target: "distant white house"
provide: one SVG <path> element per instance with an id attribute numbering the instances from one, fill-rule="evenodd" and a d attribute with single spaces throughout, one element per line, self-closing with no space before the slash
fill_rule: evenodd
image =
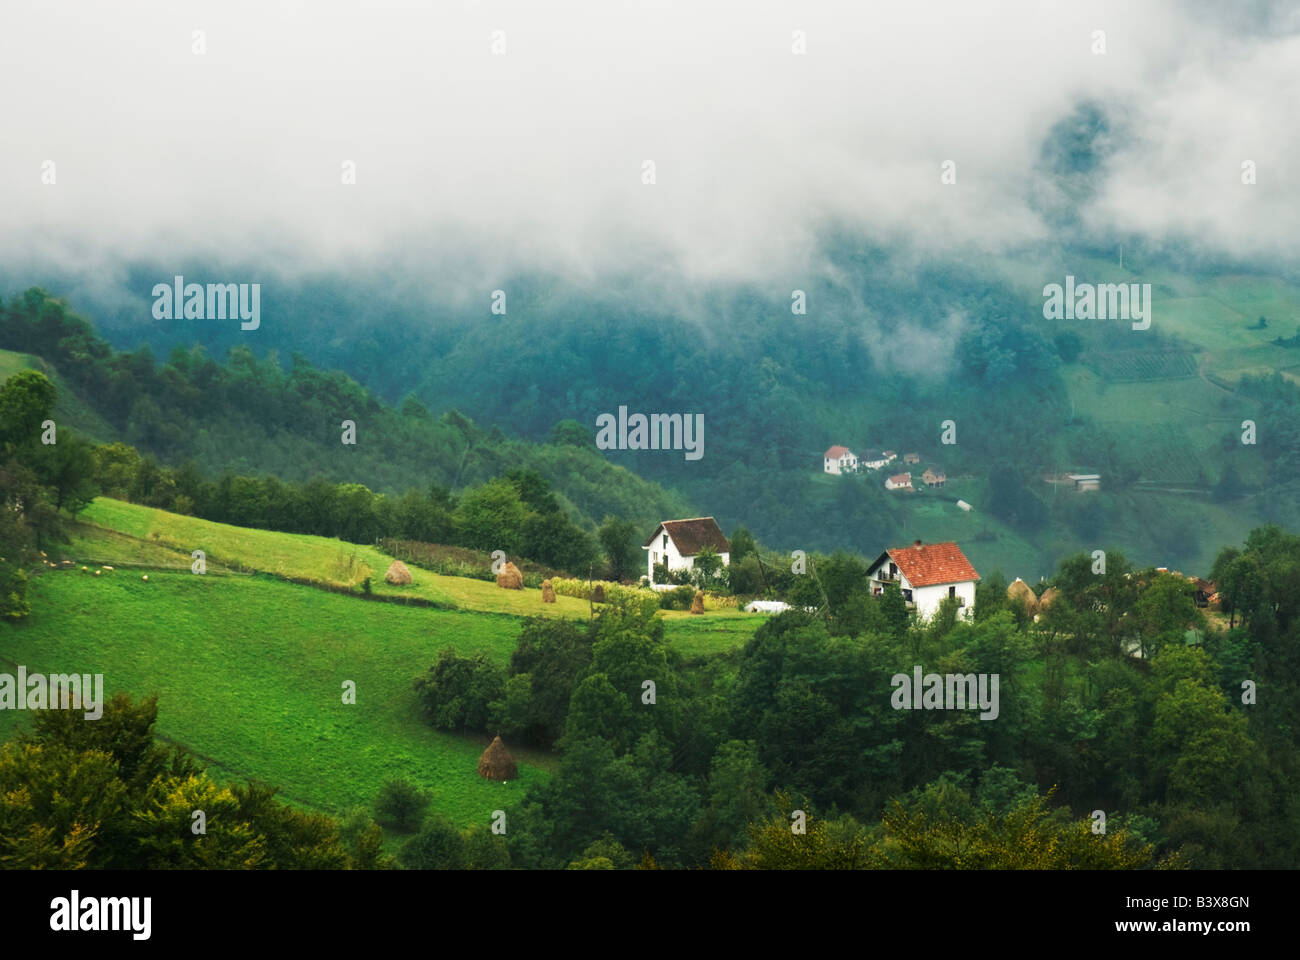
<path id="1" fill-rule="evenodd" d="M 885 488 L 888 490 L 906 490 L 910 491 L 914 489 L 912 484 L 911 473 L 907 472 L 889 477 L 885 482 Z"/>
<path id="2" fill-rule="evenodd" d="M 886 549 L 870 566 L 868 575 L 873 595 L 880 596 L 890 582 L 898 584 L 905 601 L 915 609 L 919 620 L 929 620 L 946 597 L 956 597 L 960 607 L 959 616 L 969 620 L 974 616 L 975 586 L 980 577 L 958 546 L 952 542 L 924 545 L 918 540 L 908 547 Z"/>
<path id="3" fill-rule="evenodd" d="M 824 472 L 837 475 L 842 473 L 856 471 L 858 464 L 858 459 L 848 448 L 841 445 L 832 445 L 824 454 Z"/>
<path id="4" fill-rule="evenodd" d="M 729 565 L 730 545 L 713 517 L 663 521 L 642 547 L 647 551 L 647 575 L 650 583 L 654 585 L 654 566 L 664 563 L 669 571 L 692 569 L 695 558 L 704 547 L 712 548 L 720 557 L 724 566 Z"/>

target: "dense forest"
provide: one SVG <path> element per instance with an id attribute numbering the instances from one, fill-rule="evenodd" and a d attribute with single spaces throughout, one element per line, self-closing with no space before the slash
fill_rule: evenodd
<path id="1" fill-rule="evenodd" d="M 1300 825 L 1291 795 L 1300 767 L 1291 708 L 1300 680 L 1300 538 L 1266 527 L 1220 555 L 1224 610 L 1233 613 L 1232 629 L 1207 628 L 1186 579 L 1133 567 L 1114 554 L 1101 575 L 1085 554 L 1064 562 L 1054 578 L 1056 600 L 1037 618 L 1006 596 L 1003 582 L 981 584 L 974 623 L 960 622 L 950 606 L 927 624 L 914 623 L 899 596 L 869 597 L 865 565 L 844 555 L 823 566 L 832 601 L 824 617 L 788 612 L 768 622 L 736 656 L 686 663 L 662 638 L 662 624 L 629 604 L 607 610 L 587 625 L 538 620 L 526 626 L 507 670 L 447 650 L 417 684 L 429 721 L 445 729 L 484 729 L 561 749 L 557 776 L 532 793 L 515 816 L 510 853 L 515 866 L 628 866 L 647 856 L 660 866 L 767 867 L 1286 867 L 1300 855 Z M 1000 675 L 1001 711 L 992 723 L 960 710 L 916 713 L 891 706 L 891 678 L 918 665 L 943 673 Z M 447 829 L 432 823 L 410 842 L 410 866 L 464 865 L 425 835 Z M 817 843 L 791 839 L 790 817 L 798 809 L 817 821 Z M 1096 810 L 1108 818 L 1105 831 L 1089 830 Z M 641 696 L 646 678 L 655 680 L 656 700 Z"/>

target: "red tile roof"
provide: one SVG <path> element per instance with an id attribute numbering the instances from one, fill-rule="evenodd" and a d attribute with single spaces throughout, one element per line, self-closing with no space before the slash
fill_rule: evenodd
<path id="1" fill-rule="evenodd" d="M 838 460 L 846 455 L 850 454 L 850 450 L 846 447 L 839 445 L 833 445 L 828 449 L 824 455 L 824 459 L 831 459 Z"/>
<path id="2" fill-rule="evenodd" d="M 892 476 L 889 478 L 890 482 L 897 484 L 911 483 L 911 473 L 907 472 Z"/>
<path id="3" fill-rule="evenodd" d="M 979 580 L 979 575 L 954 541 L 941 543 L 892 548 L 886 552 L 913 587 L 920 587 Z"/>
<path id="4" fill-rule="evenodd" d="M 704 546 L 708 546 L 718 553 L 730 553 L 730 545 L 713 517 L 664 521 L 642 546 L 647 548 L 653 543 L 661 528 L 670 536 L 682 556 L 695 556 Z"/>

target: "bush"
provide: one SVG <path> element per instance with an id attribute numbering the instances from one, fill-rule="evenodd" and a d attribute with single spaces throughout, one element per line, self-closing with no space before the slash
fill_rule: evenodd
<path id="1" fill-rule="evenodd" d="M 412 784 L 404 780 L 394 779 L 386 782 L 377 796 L 375 803 L 375 819 L 382 824 L 387 824 L 407 833 L 417 828 L 430 801 L 430 797 Z"/>
<path id="2" fill-rule="evenodd" d="M 423 826 L 418 834 L 403 845 L 398 856 L 399 862 L 408 869 L 443 870 L 464 870 L 467 865 L 466 841 L 458 829 L 445 816 L 439 815 L 429 819 Z"/>
<path id="3" fill-rule="evenodd" d="M 438 729 L 462 732 L 466 730 L 485 730 L 490 718 L 489 703 L 502 698 L 505 684 L 505 672 L 480 653 L 471 658 L 459 657 L 453 647 L 443 649 L 427 674 L 414 680 L 414 688 L 432 724 Z"/>
<path id="4" fill-rule="evenodd" d="M 679 586 L 672 590 L 665 591 L 659 594 L 659 604 L 662 609 L 671 610 L 689 610 L 695 593 L 695 588 L 690 586 Z"/>

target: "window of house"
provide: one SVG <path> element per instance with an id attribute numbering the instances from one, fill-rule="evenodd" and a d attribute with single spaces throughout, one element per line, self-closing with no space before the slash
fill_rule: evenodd
<path id="1" fill-rule="evenodd" d="M 668 535 L 664 533 L 662 543 L 663 548 L 665 552 L 668 544 Z"/>
<path id="2" fill-rule="evenodd" d="M 948 595 L 950 598 L 956 596 L 956 590 L 954 585 L 949 587 Z"/>

